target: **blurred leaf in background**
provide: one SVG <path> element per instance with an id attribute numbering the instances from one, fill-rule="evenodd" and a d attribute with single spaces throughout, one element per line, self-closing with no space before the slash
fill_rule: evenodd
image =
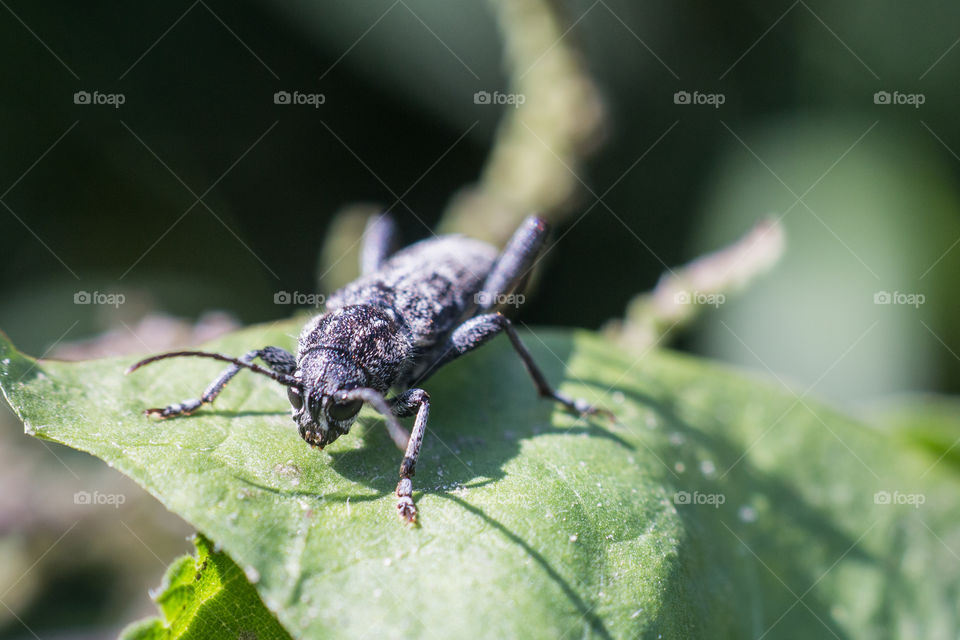
<path id="1" fill-rule="evenodd" d="M 946 388 L 959 364 L 943 343 L 958 344 L 956 282 L 960 267 L 960 251 L 950 251 L 950 246 L 960 235 L 960 196 L 930 144 L 918 146 L 910 135 L 881 120 L 828 121 L 792 118 L 775 121 L 764 127 L 737 132 L 717 173 L 713 191 L 705 199 L 702 227 L 705 247 L 726 239 L 750 222 L 757 207 L 774 212 L 786 229 L 790 247 L 778 267 L 747 292 L 703 319 L 696 342 L 708 355 L 782 376 L 810 391 L 847 403 L 898 391 Z"/>

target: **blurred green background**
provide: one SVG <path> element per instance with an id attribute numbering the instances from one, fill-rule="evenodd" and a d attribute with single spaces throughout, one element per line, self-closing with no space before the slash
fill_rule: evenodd
<path id="1" fill-rule="evenodd" d="M 478 180 L 508 105 L 476 104 L 475 92 L 511 91 L 495 12 L 486 3 L 422 0 L 345 2 L 41 3 L 7 0 L 0 9 L 3 145 L 0 155 L 0 326 L 27 354 L 72 356 L 136 351 L 204 337 L 230 326 L 288 317 L 296 307 L 274 304 L 277 291 L 318 292 L 319 254 L 338 210 L 357 201 L 391 206 L 407 242 L 427 237 L 459 189 Z M 757 371 L 854 410 L 890 394 L 918 391 L 958 392 L 960 381 L 957 275 L 960 270 L 960 99 L 960 4 L 948 2 L 636 2 L 600 0 L 557 4 L 569 27 L 558 46 L 578 48 L 605 105 L 606 122 L 596 150 L 570 176 L 578 194 L 563 210 L 532 301 L 518 315 L 527 324 L 600 328 L 670 268 L 735 240 L 765 215 L 780 219 L 788 234 L 786 254 L 773 270 L 698 319 L 675 346 Z M 187 550 L 186 529 L 121 477 L 84 455 L 29 439 L 4 405 L 1 438 L 0 637 L 110 638 L 119 626 L 151 610 L 147 592 L 174 554 Z M 73 504 L 76 488 L 124 493 L 129 499 L 119 508 Z M 275 104 L 277 91 L 324 94 L 323 105 Z M 74 304 L 77 292 L 124 294 L 123 305 Z M 75 103 L 79 91 L 123 95 L 122 106 Z M 722 105 L 684 104 L 677 93 L 722 95 Z M 107 331 L 110 341 L 82 343 Z"/>

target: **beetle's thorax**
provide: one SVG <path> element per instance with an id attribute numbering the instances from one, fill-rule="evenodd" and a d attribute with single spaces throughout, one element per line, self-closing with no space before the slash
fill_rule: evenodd
<path id="1" fill-rule="evenodd" d="M 318 316 L 307 323 L 300 335 L 298 346 L 298 369 L 305 382 L 329 391 L 346 390 L 363 386 L 386 392 L 407 366 L 413 350 L 406 328 L 391 309 L 378 305 L 367 304 L 346 306 Z"/>

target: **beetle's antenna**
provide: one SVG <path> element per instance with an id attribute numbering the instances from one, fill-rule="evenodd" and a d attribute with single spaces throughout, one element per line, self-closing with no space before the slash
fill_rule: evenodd
<path id="1" fill-rule="evenodd" d="M 252 363 L 248 363 L 232 357 L 217 353 L 198 351 L 179 351 L 156 355 L 142 360 L 130 366 L 124 373 L 128 374 L 144 366 L 160 360 L 177 357 L 203 357 L 230 363 L 268 377 L 284 385 L 292 387 L 302 387 L 301 382 L 292 376 L 272 371 Z"/>

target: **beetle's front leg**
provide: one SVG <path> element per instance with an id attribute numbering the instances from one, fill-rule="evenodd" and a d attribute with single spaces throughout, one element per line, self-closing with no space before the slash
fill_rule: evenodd
<path id="1" fill-rule="evenodd" d="M 150 408 L 145 410 L 145 414 L 163 418 L 167 418 L 182 415 L 188 415 L 204 404 L 213 402 L 225 386 L 242 368 L 236 365 L 231 365 L 220 374 L 207 388 L 199 398 L 192 399 L 160 408 Z M 238 359 L 244 363 L 252 363 L 254 359 L 259 358 L 267 364 L 269 368 L 276 372 L 291 375 L 296 370 L 296 358 L 290 353 L 278 347 L 268 346 L 261 349 L 251 351 Z"/>
<path id="2" fill-rule="evenodd" d="M 415 473 L 415 468 L 419 455 L 429 414 L 429 395 L 424 389 L 413 388 L 392 399 L 392 409 L 395 416 L 404 417 L 417 413 L 413 430 L 406 445 L 404 457 L 399 472 L 400 478 L 396 490 L 398 500 L 397 507 L 399 516 L 409 522 L 416 522 L 416 509 L 412 497 L 412 482 L 411 478 Z"/>
<path id="3" fill-rule="evenodd" d="M 389 434 L 394 441 L 405 453 L 400 469 L 400 478 L 396 490 L 398 515 L 411 524 L 416 521 L 416 509 L 412 497 L 412 479 L 425 432 L 429 411 L 429 395 L 425 390 L 417 388 L 411 389 L 389 400 L 385 399 L 379 391 L 369 388 L 358 388 L 338 394 L 342 400 L 359 399 L 368 403 L 384 417 Z M 416 416 L 413 432 L 408 435 L 396 417 L 412 416 L 415 412 Z"/>

